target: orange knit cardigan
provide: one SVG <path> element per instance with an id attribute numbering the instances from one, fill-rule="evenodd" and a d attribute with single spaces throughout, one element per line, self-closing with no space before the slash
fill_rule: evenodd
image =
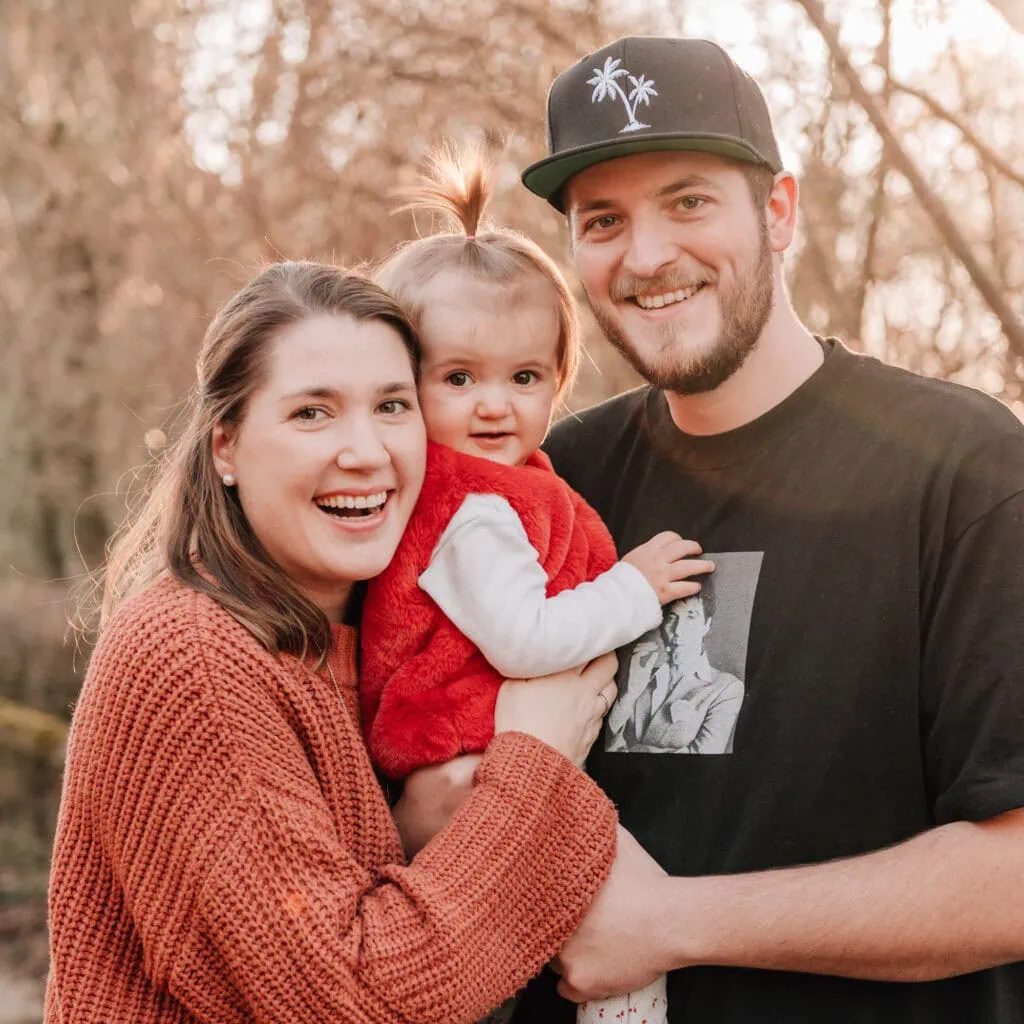
<path id="1" fill-rule="evenodd" d="M 553 749 L 524 734 L 500 734 L 487 749 L 470 796 L 446 827 L 409 865 L 360 736 L 354 692 L 354 632 L 338 628 L 332 666 L 345 694 L 340 698 L 326 672 L 314 672 L 291 656 L 273 656 L 215 602 L 173 581 L 161 582 L 125 605 L 105 631 L 91 662 L 73 722 L 51 877 L 51 969 L 46 1002 L 46 1022 L 218 1022 L 330 1022 L 334 1024 L 455 1024 L 474 1021 L 526 982 L 570 936 L 605 878 L 615 850 L 615 810 L 587 777 Z"/>

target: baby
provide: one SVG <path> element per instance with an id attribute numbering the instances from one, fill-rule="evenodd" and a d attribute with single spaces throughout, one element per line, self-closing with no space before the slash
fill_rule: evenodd
<path id="1" fill-rule="evenodd" d="M 480 225 L 491 190 L 492 170 L 479 152 L 440 152 L 433 159 L 412 207 L 454 216 L 463 231 L 431 235 L 404 245 L 379 268 L 376 278 L 402 302 L 419 329 L 422 347 L 420 402 L 430 441 L 425 481 L 418 503 L 390 567 L 369 584 L 362 620 L 361 702 L 366 736 L 373 759 L 386 774 L 399 779 L 417 768 L 484 750 L 493 735 L 495 700 L 504 679 L 538 677 L 580 665 L 638 638 L 662 621 L 662 605 L 699 592 L 694 576 L 712 571 L 697 545 L 671 533 L 661 533 L 617 561 L 613 541 L 595 512 L 556 474 L 540 449 L 557 403 L 571 384 L 579 359 L 579 330 L 574 301 L 560 270 L 537 245 L 509 229 Z M 665 978 L 618 1001 L 652 1024 L 665 1020 Z M 581 1006 L 577 1024 L 609 1019 L 610 1003 Z"/>

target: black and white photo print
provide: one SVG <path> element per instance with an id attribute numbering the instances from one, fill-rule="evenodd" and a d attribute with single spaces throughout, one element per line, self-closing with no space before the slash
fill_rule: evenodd
<path id="1" fill-rule="evenodd" d="M 706 553 L 717 569 L 703 581 L 700 594 L 664 606 L 662 624 L 640 638 L 620 656 L 619 695 L 606 720 L 605 749 L 610 752 L 636 753 L 731 754 L 736 723 L 743 703 L 745 666 L 751 614 L 763 556 L 761 552 Z"/>

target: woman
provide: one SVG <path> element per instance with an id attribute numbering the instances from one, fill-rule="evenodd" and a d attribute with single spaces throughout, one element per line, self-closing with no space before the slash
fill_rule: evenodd
<path id="1" fill-rule="evenodd" d="M 504 687 L 495 713 L 496 737 L 477 769 L 472 794 L 410 866 L 405 864 L 398 833 L 358 732 L 351 616 L 354 585 L 387 566 L 417 497 L 424 471 L 425 435 L 416 400 L 416 339 L 395 301 L 365 279 L 312 263 L 271 266 L 231 299 L 210 325 L 200 356 L 191 420 L 165 465 L 143 511 L 115 547 L 105 579 L 106 619 L 75 714 L 51 877 L 51 968 L 46 1021 L 210 1021 L 453 1022 L 474 1020 L 525 983 L 574 931 L 610 870 L 617 838 L 614 809 L 577 767 L 600 727 L 600 712 L 614 694 L 612 658 L 575 673 Z M 395 812 L 414 831 L 422 827 L 411 785 Z"/>

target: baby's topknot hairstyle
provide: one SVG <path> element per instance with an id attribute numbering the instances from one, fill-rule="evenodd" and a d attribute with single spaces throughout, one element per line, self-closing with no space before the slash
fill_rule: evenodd
<path id="1" fill-rule="evenodd" d="M 432 213 L 448 219 L 459 225 L 468 239 L 474 239 L 482 227 L 484 213 L 494 191 L 495 168 L 493 161 L 481 144 L 466 145 L 460 152 L 449 143 L 444 143 L 428 155 L 425 169 L 416 184 L 403 193 L 404 202 L 396 212 L 406 211 Z"/>
<path id="2" fill-rule="evenodd" d="M 579 364 L 581 343 L 577 307 L 566 280 L 553 260 L 534 242 L 515 230 L 488 222 L 484 216 L 494 190 L 496 163 L 483 144 L 469 144 L 458 147 L 446 142 L 430 153 L 417 183 L 400 194 L 403 202 L 398 210 L 440 217 L 449 228 L 402 244 L 376 268 L 374 279 L 395 296 L 418 328 L 423 315 L 423 288 L 441 272 L 452 270 L 469 274 L 479 280 L 501 284 L 513 283 L 535 275 L 553 288 L 559 320 L 557 363 L 559 397 L 563 397 L 573 383 Z"/>

